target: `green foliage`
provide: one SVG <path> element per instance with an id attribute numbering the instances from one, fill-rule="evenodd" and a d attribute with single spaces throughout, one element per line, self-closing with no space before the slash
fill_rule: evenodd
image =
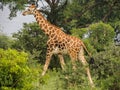
<path id="1" fill-rule="evenodd" d="M 11 38 L 7 36 L 1 32 L 0 33 L 0 48 L 6 49 L 11 47 L 13 40 L 11 39 L 9 39 Z"/>
<path id="2" fill-rule="evenodd" d="M 71 63 L 67 64 L 66 70 L 62 72 L 62 75 L 60 75 L 61 80 L 65 83 L 63 83 L 63 88 L 69 90 L 80 90 L 78 89 L 85 90 L 92 90 L 92 89 L 89 84 L 88 78 L 85 77 L 87 77 L 86 73 L 85 68 L 82 64 L 81 62 L 76 62 L 76 66 L 77 68 L 78 69 L 74 70 Z"/>
<path id="3" fill-rule="evenodd" d="M 59 26 L 63 23 L 61 21 L 63 20 L 60 18 L 63 18 L 63 13 L 62 13 L 67 3 L 67 0 L 47 0 L 41 1 L 43 0 L 38 0 L 40 4 L 39 8 L 40 7 L 42 7 L 41 10 L 41 12 L 47 16 L 48 21 L 49 21 L 54 24 Z M 12 18 L 17 16 L 17 12 L 20 11 L 21 11 L 25 8 L 26 4 L 35 4 L 36 0 L 18 0 L 20 1 L 16 0 L 4 0 L 0 1 L 2 5 L 1 4 L 2 9 L 4 9 L 3 6 L 7 4 L 8 5 L 10 10 L 9 19 L 13 19 Z"/>
<path id="4" fill-rule="evenodd" d="M 96 64 L 91 65 L 91 69 L 93 74 L 96 79 L 96 86 L 100 87 L 105 90 L 107 89 L 112 90 L 119 90 L 120 88 L 120 69 L 119 71 L 120 65 L 120 48 L 115 46 L 111 44 L 111 46 L 105 48 L 105 51 L 103 51 L 94 55 L 95 63 Z"/>
<path id="5" fill-rule="evenodd" d="M 59 79 L 60 73 L 60 72 L 55 69 L 48 71 L 48 73 L 44 76 L 46 79 L 46 83 L 42 85 L 41 84 L 40 90 L 63 90 L 62 86 L 62 82 L 60 78 Z"/>
<path id="6" fill-rule="evenodd" d="M 85 27 L 94 22 L 94 23 L 100 21 L 106 22 L 114 24 L 114 22 L 119 21 L 120 15 L 119 17 L 120 10 L 119 12 L 120 3 L 119 5 L 120 1 L 118 0 L 103 0 L 99 1 L 95 0 L 43 0 L 45 1 L 39 0 L 42 5 L 41 12 L 47 16 L 48 21 L 49 21 L 54 24 L 58 26 L 66 28 L 64 29 L 67 30 L 71 30 L 69 29 L 74 28 Z M 10 19 L 12 19 L 12 17 L 15 17 L 17 12 L 23 10 L 25 8 L 25 4 L 35 3 L 35 0 L 29 0 L 29 2 L 26 1 L 28 0 L 18 0 L 20 1 L 14 0 L 1 0 L 2 6 L 8 4 L 11 12 L 9 16 L 10 16 Z M 44 6 L 43 4 L 44 2 Z"/>
<path id="7" fill-rule="evenodd" d="M 15 43 L 13 45 L 14 48 L 27 51 L 30 52 L 31 56 L 31 58 L 38 59 L 43 63 L 45 59 L 46 49 L 46 43 L 47 37 L 42 30 L 41 31 L 37 23 L 31 23 L 29 24 L 24 24 L 23 29 L 17 33 L 13 34 L 13 37 L 16 38 Z"/>
<path id="8" fill-rule="evenodd" d="M 94 22 L 94 23 L 99 21 L 108 22 L 115 23 L 113 22 L 119 21 L 119 11 L 120 13 L 119 9 L 120 5 L 117 3 L 120 3 L 120 1 L 114 0 L 109 0 L 111 1 L 105 0 L 98 1 L 96 0 L 70 0 L 64 11 L 64 19 L 68 29 L 70 28 L 74 28 L 85 27 Z M 74 23 L 72 22 L 75 21 Z"/>
<path id="9" fill-rule="evenodd" d="M 73 29 L 69 31 L 73 34 L 72 35 L 82 39 L 85 38 L 85 34 L 87 34 L 87 29 L 85 28 L 77 28 L 79 29 L 75 28 L 71 28 Z"/>
<path id="10" fill-rule="evenodd" d="M 104 49 L 107 45 L 108 47 L 110 43 L 113 42 L 114 34 L 114 29 L 108 24 L 106 24 L 102 22 L 94 24 L 93 24 L 89 26 L 89 33 L 90 33 L 89 37 L 89 41 L 94 47 L 98 52 L 104 50 Z"/>
<path id="11" fill-rule="evenodd" d="M 111 44 L 111 46 L 105 48 L 105 51 L 101 51 L 100 53 L 94 54 L 95 63 L 90 65 L 90 69 L 93 81 L 95 85 L 95 88 L 90 87 L 88 78 L 87 77 L 85 69 L 81 63 L 82 62 L 77 62 L 76 65 L 77 69 L 75 70 L 73 70 L 71 63 L 66 65 L 66 70 L 61 72 L 59 77 L 61 81 L 60 83 L 63 85 L 61 85 L 63 90 L 80 90 L 78 89 L 83 90 L 119 90 L 120 88 L 120 69 L 119 71 L 120 65 L 120 60 L 119 62 L 120 56 L 119 57 L 120 53 L 120 48 L 115 46 Z"/>
<path id="12" fill-rule="evenodd" d="M 27 0 L 18 0 L 20 1 L 14 0 L 3 0 L 1 1 L 0 1 L 2 5 L 2 8 L 4 5 L 8 5 L 9 7 L 10 12 L 9 17 L 9 19 L 13 19 L 12 18 L 17 16 L 17 14 L 16 16 L 17 12 L 23 10 L 25 6 L 24 4 L 28 3 L 27 2 Z M 0 7 L 0 9 L 1 9 L 1 8 Z M 4 9 L 5 8 L 3 8 L 3 9 Z"/>
<path id="13" fill-rule="evenodd" d="M 110 46 L 108 45 L 111 44 L 113 42 L 114 34 L 114 29 L 108 24 L 102 23 L 104 22 L 98 22 L 100 23 L 91 24 L 88 28 L 74 29 L 74 27 L 71 31 L 72 35 L 78 36 L 83 39 L 83 40 L 89 49 L 90 48 L 94 53 L 96 49 L 97 52 L 103 51 L 106 46 Z"/>
<path id="14" fill-rule="evenodd" d="M 23 83 L 24 76 L 29 72 L 29 68 L 26 66 L 27 58 L 28 60 L 27 55 L 27 54 L 23 52 L 17 52 L 16 50 L 12 50 L 10 49 L 6 50 L 0 49 L 0 84 L 1 88 L 6 87 L 10 87 L 14 88 L 12 87 L 18 88 L 19 86 L 19 88 L 24 86 Z"/>
<path id="15" fill-rule="evenodd" d="M 89 82 L 85 71 L 85 67 L 80 63 L 82 62 L 77 62 L 77 70 L 73 70 L 71 64 L 67 64 L 65 72 L 58 68 L 55 70 L 48 70 L 47 74 L 43 77 L 41 77 L 42 68 L 40 64 L 34 60 L 38 59 L 41 63 L 45 63 L 46 43 L 47 38 L 44 33 L 39 27 L 36 23 L 24 24 L 22 30 L 12 36 L 15 38 L 13 42 L 10 38 L 3 34 L 0 34 L 0 48 L 4 48 L 0 50 L 0 89 L 3 90 L 120 90 L 120 48 L 113 45 L 114 31 L 112 27 L 115 27 L 120 24 L 119 20 L 120 16 L 119 14 L 120 0 L 68 0 L 69 3 L 64 3 L 65 0 L 60 0 L 46 0 L 49 8 L 45 8 L 40 11 L 45 14 L 48 20 L 56 25 L 63 27 L 67 30 L 70 30 L 72 27 L 71 34 L 74 36 L 76 36 L 82 39 L 87 47 L 94 57 L 95 61 L 95 64 L 90 65 L 90 69 L 92 76 L 94 82 L 96 87 L 92 89 L 89 85 Z M 10 11 L 10 18 L 16 16 L 17 11 L 24 10 L 24 5 L 28 2 L 25 0 L 2 0 L 2 5 L 9 5 Z M 57 57 L 53 56 L 50 68 L 53 68 L 54 66 L 58 67 L 59 61 Z M 14 50 L 7 48 L 12 48 L 22 51 L 20 52 Z M 29 57 L 23 50 L 30 53 Z M 69 61 L 68 57 L 64 59 Z M 81 27 L 88 27 L 86 28 L 79 28 Z M 104 22 L 110 23 L 108 24 L 102 22 Z M 7 49 L 9 50 L 2 50 Z M 32 1 L 34 0 L 29 0 Z"/>
<path id="16" fill-rule="evenodd" d="M 49 77 L 48 76 L 47 74 L 45 77 L 40 77 L 40 75 L 42 71 L 40 68 L 41 68 L 40 64 L 38 64 L 34 61 L 28 58 L 28 54 L 24 52 L 19 52 L 15 50 L 11 49 L 6 50 L 0 49 L 0 90 L 39 90 L 44 83 L 45 85 L 45 83 Z"/>

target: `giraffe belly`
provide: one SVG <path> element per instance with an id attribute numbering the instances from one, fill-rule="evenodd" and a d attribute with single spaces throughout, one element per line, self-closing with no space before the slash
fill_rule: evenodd
<path id="1" fill-rule="evenodd" d="M 66 49 L 61 49 L 57 47 L 55 47 L 52 52 L 54 53 L 52 54 L 64 53 L 62 54 L 67 54 L 68 50 Z"/>

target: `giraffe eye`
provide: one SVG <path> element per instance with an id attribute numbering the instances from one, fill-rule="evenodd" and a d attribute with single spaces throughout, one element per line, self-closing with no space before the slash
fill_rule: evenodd
<path id="1" fill-rule="evenodd" d="M 27 10 L 30 11 L 30 9 Z"/>

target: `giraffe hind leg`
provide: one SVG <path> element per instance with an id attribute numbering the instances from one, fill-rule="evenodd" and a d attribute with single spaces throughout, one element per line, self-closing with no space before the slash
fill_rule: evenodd
<path id="1" fill-rule="evenodd" d="M 82 47 L 81 49 L 78 56 L 79 59 L 86 68 L 87 75 L 90 82 L 90 84 L 93 88 L 94 86 L 94 84 L 92 80 L 89 68 L 88 64 L 84 56 L 84 52 Z"/>
<path id="2" fill-rule="evenodd" d="M 71 59 L 72 65 L 74 70 L 76 70 L 76 65 L 75 61 L 77 61 L 77 53 L 74 51 L 70 50 L 69 53 Z"/>

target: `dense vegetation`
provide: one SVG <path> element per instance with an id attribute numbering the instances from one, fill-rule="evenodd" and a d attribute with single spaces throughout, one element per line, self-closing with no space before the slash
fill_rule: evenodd
<path id="1" fill-rule="evenodd" d="M 23 24 L 23 28 L 18 32 L 13 34 L 13 38 L 10 38 L 1 32 L 0 33 L 0 90 L 120 90 L 120 46 L 115 46 L 114 42 L 114 38 L 115 34 L 114 30 L 116 26 L 120 25 L 120 1 L 118 0 L 74 0 L 39 0 L 43 3 L 47 3 L 48 7 L 44 6 L 41 11 L 47 18 L 50 22 L 54 24 L 63 28 L 65 32 L 69 34 L 77 37 L 83 40 L 83 41 L 94 58 L 94 63 L 89 64 L 93 80 L 95 84 L 95 88 L 90 87 L 87 76 L 84 70 L 84 68 L 80 62 L 76 62 L 77 66 L 77 70 L 73 71 L 69 56 L 64 56 L 66 64 L 67 63 L 65 71 L 62 71 L 60 67 L 58 58 L 55 54 L 52 58 L 52 62 L 46 75 L 42 78 L 41 75 L 42 70 L 45 60 L 46 46 L 47 36 L 40 29 L 36 22 L 31 23 L 27 24 Z M 10 18 L 13 18 L 19 10 L 22 10 L 26 7 L 22 5 L 29 3 L 25 0 L 2 0 L 2 5 L 9 5 L 11 11 Z M 29 4 L 30 3 L 34 3 L 34 0 L 30 0 Z M 89 62 L 89 58 L 86 54 L 87 61 Z"/>

